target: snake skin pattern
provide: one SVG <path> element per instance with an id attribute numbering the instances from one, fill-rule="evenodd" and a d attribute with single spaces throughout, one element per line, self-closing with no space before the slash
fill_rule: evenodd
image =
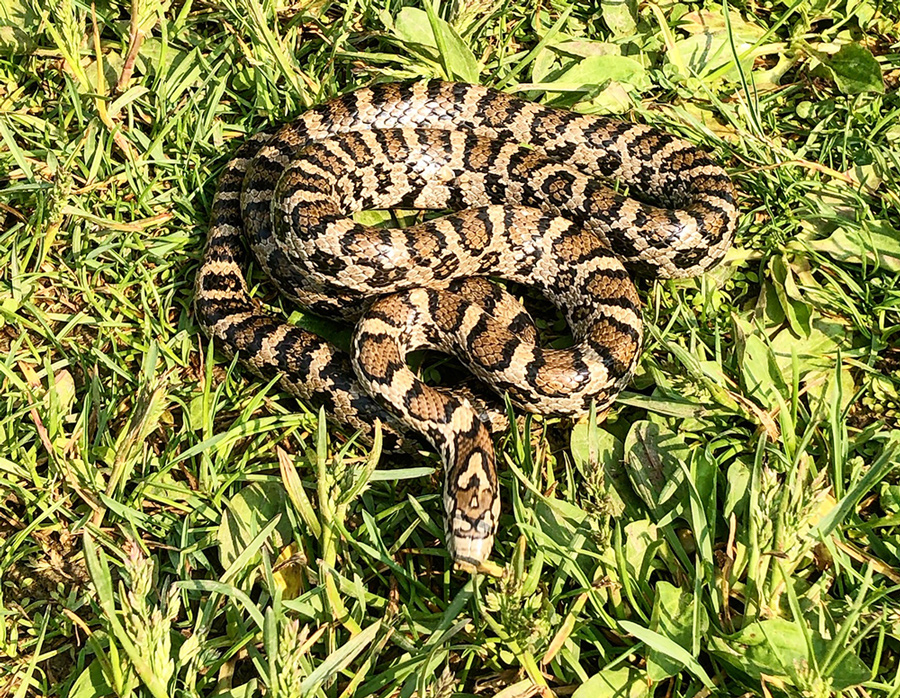
<path id="1" fill-rule="evenodd" d="M 482 380 L 529 412 L 575 415 L 587 411 L 592 401 L 604 413 L 631 377 L 642 348 L 642 326 L 638 297 L 628 273 L 671 279 L 700 274 L 719 262 L 731 243 L 737 215 L 733 186 L 723 170 L 689 143 L 649 127 L 549 108 L 483 87 L 434 81 L 406 85 L 386 84 L 360 90 L 316 107 L 291 123 L 250 138 L 222 174 L 213 207 L 207 246 L 197 280 L 195 306 L 200 325 L 218 344 L 260 374 L 280 373 L 282 387 L 302 399 L 324 405 L 342 422 L 369 435 L 377 418 L 396 442 L 405 428 L 423 435 L 443 457 L 445 477 L 444 504 L 448 548 L 456 562 L 476 567 L 488 559 L 498 522 L 499 498 L 491 433 L 506 428 L 502 412 L 472 395 L 427 386 L 407 367 L 406 353 L 426 347 L 455 354 Z M 245 236 L 256 260 L 281 293 L 313 312 L 357 321 L 350 356 L 310 332 L 268 316 L 250 297 L 243 270 L 247 262 L 241 240 Z M 540 348 L 532 320 L 511 294 L 482 278 L 490 276 L 534 286 L 566 314 L 575 342 L 567 349 Z M 355 223 L 352 212 L 395 207 L 457 211 L 407 228 L 376 228 Z M 628 196 L 611 187 L 611 180 L 629 189 Z"/>

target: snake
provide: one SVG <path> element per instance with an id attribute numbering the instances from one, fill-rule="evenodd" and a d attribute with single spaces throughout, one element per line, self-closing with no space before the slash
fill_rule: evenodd
<path id="1" fill-rule="evenodd" d="M 643 347 L 642 310 L 633 278 L 677 279 L 702 274 L 720 262 L 732 243 L 737 218 L 736 193 L 729 175 L 710 155 L 683 139 L 648 125 L 551 107 L 483 86 L 437 80 L 370 85 L 323 102 L 290 121 L 247 138 L 219 176 L 193 304 L 198 323 L 219 349 L 261 376 L 277 376 L 285 390 L 369 438 L 379 429 L 385 448 L 401 448 L 421 437 L 439 453 L 444 471 L 443 506 L 446 547 L 457 565 L 478 568 L 489 560 L 501 511 L 493 439 L 506 425 L 503 406 L 476 392 L 427 385 L 408 365 L 408 353 L 426 348 L 453 354 L 483 383 L 525 412 L 560 415 L 605 414 L 632 377 Z M 314 314 L 355 324 L 349 351 L 266 310 L 249 292 L 247 269 L 256 263 L 282 296 Z M 542 347 L 533 320 L 503 281 L 535 288 L 562 312 L 572 333 L 570 347 Z M 382 209 L 433 211 L 408 227 L 371 226 L 358 222 L 357 212 Z"/>

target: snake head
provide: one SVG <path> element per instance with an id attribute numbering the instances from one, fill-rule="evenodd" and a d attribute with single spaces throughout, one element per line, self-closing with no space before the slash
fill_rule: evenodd
<path id="1" fill-rule="evenodd" d="M 497 527 L 500 505 L 494 461 L 493 447 L 488 434 L 486 439 L 477 439 L 469 442 L 471 448 L 460 454 L 452 468 L 448 468 L 444 498 L 447 533 L 447 546 L 455 563 L 464 567 L 480 568 L 487 560 L 490 555 Z"/>
<path id="2" fill-rule="evenodd" d="M 479 568 L 487 561 L 492 549 L 496 527 L 496 521 L 492 513 L 472 522 L 464 512 L 457 511 L 452 519 L 448 521 L 448 535 L 447 546 L 454 562 L 464 568 Z"/>

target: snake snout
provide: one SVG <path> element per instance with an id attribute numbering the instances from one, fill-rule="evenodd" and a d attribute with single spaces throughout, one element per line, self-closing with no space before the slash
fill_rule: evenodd
<path id="1" fill-rule="evenodd" d="M 455 563 L 479 567 L 488 560 L 493 546 L 495 526 L 483 517 L 473 525 L 461 515 L 449 522 L 450 531 L 447 542 L 448 549 Z"/>

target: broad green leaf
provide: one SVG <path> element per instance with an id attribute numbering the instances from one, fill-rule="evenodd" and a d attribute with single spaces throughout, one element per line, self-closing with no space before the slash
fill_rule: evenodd
<path id="1" fill-rule="evenodd" d="M 198 86 L 203 78 L 205 66 L 203 54 L 198 47 L 188 52 L 177 52 L 171 59 L 164 79 L 159 82 L 165 86 L 165 91 L 161 93 L 167 101 L 174 103 L 187 91 Z M 163 54 L 168 54 L 168 49 L 164 43 L 161 49 Z"/>
<path id="2" fill-rule="evenodd" d="M 812 308 L 805 300 L 798 290 L 792 270 L 782 257 L 771 257 L 769 265 L 770 275 L 772 286 L 792 331 L 799 336 L 805 336 L 809 331 Z"/>
<path id="3" fill-rule="evenodd" d="M 125 107 L 139 99 L 150 92 L 150 89 L 142 85 L 135 85 L 118 97 L 115 101 L 111 103 L 108 110 L 112 118 L 117 116 Z"/>
<path id="4" fill-rule="evenodd" d="M 838 386 L 835 377 L 835 370 L 829 369 L 809 371 L 803 378 L 803 388 L 807 395 L 807 399 L 810 405 L 829 405 L 836 401 L 838 396 Z M 851 369 L 843 364 L 840 371 L 840 402 L 839 409 L 842 411 L 847 408 L 854 397 L 856 392 L 856 386 Z"/>
<path id="5" fill-rule="evenodd" d="M 621 114 L 627 111 L 633 106 L 633 100 L 625 86 L 620 83 L 612 80 L 601 92 L 579 106 L 579 111 L 594 113 Z"/>
<path id="6" fill-rule="evenodd" d="M 567 89 L 590 88 L 601 86 L 611 81 L 631 86 L 638 91 L 648 89 L 651 85 L 644 66 L 635 59 L 619 55 L 593 55 L 583 59 L 552 82 L 544 85 L 550 88 L 554 85 Z"/>
<path id="7" fill-rule="evenodd" d="M 624 529 L 624 552 L 625 560 L 629 568 L 628 573 L 633 579 L 646 579 L 650 576 L 652 560 L 660 550 L 657 544 L 659 538 L 659 531 L 653 523 L 645 519 L 641 519 L 627 524 Z"/>
<path id="8" fill-rule="evenodd" d="M 612 55 L 619 55 L 621 52 L 621 47 L 613 43 L 600 41 L 591 40 L 569 39 L 553 45 L 547 49 L 552 51 L 579 57 L 586 58 L 591 56 Z"/>
<path id="9" fill-rule="evenodd" d="M 862 264 L 875 265 L 892 272 L 900 272 L 900 231 L 889 222 L 883 220 L 879 221 L 865 221 L 860 228 L 841 226 L 827 239 L 810 242 L 810 246 L 815 250 L 827 254 L 838 261 Z"/>
<path id="10" fill-rule="evenodd" d="M 725 33 L 729 32 L 729 26 L 736 43 L 752 44 L 762 38 L 765 34 L 765 29 L 751 22 L 746 21 L 739 11 L 729 10 L 727 20 L 724 13 L 720 8 L 713 11 L 701 9 L 682 15 L 679 19 L 679 28 L 690 35 L 701 34 L 707 35 Z"/>
<path id="11" fill-rule="evenodd" d="M 709 622 L 706 612 L 702 605 L 697 605 L 694 596 L 667 582 L 662 581 L 656 584 L 651 623 L 651 630 L 668 638 L 688 652 L 692 646 L 693 630 L 695 611 L 698 616 L 698 634 L 705 635 Z M 647 657 L 647 673 L 649 678 L 657 683 L 680 672 L 685 664 L 651 647 Z"/>
<path id="12" fill-rule="evenodd" d="M 856 43 L 850 43 L 842 46 L 838 52 L 832 55 L 816 53 L 816 57 L 829 69 L 839 89 L 846 94 L 859 94 L 869 92 L 883 94 L 885 90 L 882 71 L 878 62 L 868 49 Z"/>
<path id="13" fill-rule="evenodd" d="M 275 482 L 252 483 L 240 491 L 229 502 L 218 529 L 218 536 L 222 566 L 228 570 L 239 558 L 245 559 L 245 568 L 255 566 L 259 560 L 258 549 L 248 552 L 248 547 L 260 533 L 277 517 L 281 515 L 280 521 L 276 524 L 268 539 L 273 550 L 280 550 L 291 541 L 291 530 L 289 520 L 286 514 L 286 492 L 280 484 Z M 259 541 L 260 545 L 266 542 Z"/>
<path id="14" fill-rule="evenodd" d="M 597 469 L 602 469 L 602 481 L 604 494 L 609 496 L 610 514 L 619 515 L 625 510 L 626 505 L 635 503 L 629 482 L 623 466 L 624 444 L 610 432 L 599 426 L 591 426 L 588 419 L 582 419 L 573 427 L 570 438 L 570 447 L 573 459 L 582 476 L 597 480 Z"/>
<path id="15" fill-rule="evenodd" d="M 741 378 L 745 394 L 765 408 L 774 409 L 780 405 L 779 397 L 787 394 L 786 384 L 773 352 L 765 341 L 757 335 L 751 326 L 736 319 L 735 326 L 738 331 L 738 346 L 741 364 Z"/>
<path id="16" fill-rule="evenodd" d="M 471 50 L 448 23 L 439 17 L 430 18 L 427 11 L 411 7 L 403 7 L 393 21 L 394 32 L 397 38 L 404 43 L 415 44 L 425 49 L 424 54 L 430 59 L 442 62 L 452 74 L 447 76 L 471 83 L 478 83 L 480 72 L 477 60 Z"/>
<path id="17" fill-rule="evenodd" d="M 726 476 L 726 496 L 722 514 L 725 521 L 729 520 L 732 514 L 739 518 L 743 516 L 746 509 L 750 490 L 751 470 L 746 464 L 739 460 L 735 460 L 729 465 Z"/>
<path id="18" fill-rule="evenodd" d="M 436 49 L 437 45 L 427 13 L 423 10 L 411 7 L 403 7 L 394 19 L 393 24 L 395 36 L 403 42 Z"/>
<path id="19" fill-rule="evenodd" d="M 113 695 L 114 691 L 109 685 L 104 675 L 100 661 L 95 659 L 79 676 L 74 683 L 68 693 L 68 698 L 102 698 L 106 696 Z"/>
<path id="20" fill-rule="evenodd" d="M 706 686 L 711 689 L 713 684 L 705 670 L 693 656 L 685 649 L 667 637 L 661 634 L 630 621 L 623 621 L 618 622 L 624 630 L 646 644 L 650 648 L 655 650 L 682 664 Z"/>
<path id="21" fill-rule="evenodd" d="M 636 0 L 605 0 L 601 5 L 603 21 L 615 37 L 627 37 L 634 34 L 637 26 L 638 9 Z"/>
<path id="22" fill-rule="evenodd" d="M 195 58 L 190 57 L 190 52 L 154 37 L 147 37 L 143 42 L 135 63 L 135 73 L 141 75 L 160 75 L 168 79 L 170 73 L 173 78 L 178 76 L 175 72 L 178 66 L 188 66 Z M 230 79 L 234 80 L 240 74 L 248 82 L 248 86 L 252 86 L 253 80 L 253 71 L 250 66 L 240 65 L 232 75 Z"/>
<path id="23" fill-rule="evenodd" d="M 754 311 L 755 316 L 762 322 L 765 328 L 773 328 L 781 326 L 787 319 L 776 289 L 774 282 L 768 279 L 764 279 L 756 303 Z"/>
<path id="24" fill-rule="evenodd" d="M 651 694 L 652 688 L 646 678 L 636 669 L 632 667 L 622 667 L 611 670 L 604 670 L 591 677 L 572 694 L 572 698 L 648 698 Z"/>
<path id="25" fill-rule="evenodd" d="M 682 419 L 700 418 L 706 414 L 706 408 L 696 402 L 691 402 L 687 396 L 682 400 L 649 396 L 639 393 L 624 391 L 618 396 L 617 403 L 626 405 L 657 414 Z"/>
<path id="26" fill-rule="evenodd" d="M 531 80 L 535 83 L 543 83 L 555 72 L 561 70 L 561 60 L 559 56 L 549 48 L 544 48 L 538 52 L 531 66 Z"/>
<path id="27" fill-rule="evenodd" d="M 582 419 L 574 425 L 571 433 L 570 442 L 571 452 L 576 465 L 583 471 L 597 464 L 601 465 L 605 468 L 613 467 L 622 461 L 624 453 L 623 443 L 610 432 L 600 426 L 591 425 L 587 419 Z"/>
<path id="28" fill-rule="evenodd" d="M 86 530 L 83 537 L 84 545 L 84 557 L 102 609 L 110 617 L 115 617 L 115 600 L 112 579 L 107 558 L 103 549 L 97 547 L 91 535 Z"/>
<path id="29" fill-rule="evenodd" d="M 433 4 L 426 2 L 426 9 L 439 53 L 448 73 L 448 78 L 455 79 L 460 79 L 466 82 L 475 83 L 479 81 L 480 70 L 474 55 L 469 47 L 449 24 L 438 16 Z"/>
<path id="30" fill-rule="evenodd" d="M 765 674 L 802 689 L 827 686 L 832 690 L 842 690 L 859 684 L 869 679 L 870 671 L 856 656 L 847 653 L 827 675 L 815 675 L 813 667 L 818 666 L 821 671 L 829 649 L 829 642 L 813 628 L 806 628 L 806 634 L 811 638 L 812 656 L 803 629 L 796 623 L 780 618 L 751 623 L 734 635 L 726 638 L 710 637 L 710 648 L 717 657 L 756 679 Z"/>
<path id="31" fill-rule="evenodd" d="M 34 10 L 33 4 L 27 0 L 4 0 L 0 5 L 0 55 L 5 56 L 20 55 L 30 53 L 36 46 L 36 32 L 41 18 Z"/>
<path id="32" fill-rule="evenodd" d="M 585 512 L 574 505 L 559 499 L 547 501 L 538 498 L 533 505 L 534 521 L 526 527 L 535 547 L 541 549 L 549 564 L 556 566 L 576 559 L 581 550 L 587 550 L 594 554 L 598 554 L 597 547 L 593 540 L 582 538 L 577 532 L 581 524 L 587 516 Z"/>
<path id="33" fill-rule="evenodd" d="M 743 71 L 748 74 L 752 69 L 755 57 L 762 54 L 752 48 L 765 33 L 762 28 L 744 21 L 739 12 L 731 11 L 728 17 L 731 29 L 730 37 L 724 15 L 720 12 L 712 12 L 701 10 L 685 15 L 679 28 L 688 32 L 689 36 L 676 42 L 675 48 L 693 73 L 702 78 L 716 73 L 720 79 L 736 80 L 738 76 L 731 40 L 740 58 Z"/>
<path id="34" fill-rule="evenodd" d="M 832 371 L 839 347 L 849 347 L 853 334 L 847 323 L 831 317 L 822 317 L 815 314 L 812 318 L 809 332 L 804 336 L 799 337 L 787 328 L 780 330 L 771 338 L 770 346 L 781 374 L 786 382 L 790 382 L 792 369 L 792 352 L 797 355 L 801 377 L 811 371 Z"/>
<path id="35" fill-rule="evenodd" d="M 897 515 L 900 511 L 900 485 L 884 483 L 880 484 L 879 493 L 879 503 L 881 507 L 887 513 Z"/>
<path id="36" fill-rule="evenodd" d="M 647 421 L 638 421 L 632 425 L 625 442 L 625 459 L 628 474 L 636 491 L 658 520 L 675 505 L 670 500 L 681 488 L 684 477 L 684 470 L 680 464 L 686 464 L 689 456 L 688 450 L 681 436 L 656 423 Z"/>
<path id="37" fill-rule="evenodd" d="M 590 56 L 621 55 L 621 47 L 613 43 L 597 41 L 574 39 L 566 39 L 557 43 L 551 44 L 543 48 L 538 52 L 532 65 L 531 75 L 533 83 L 542 83 L 551 82 L 550 75 L 569 69 L 579 61 Z"/>

